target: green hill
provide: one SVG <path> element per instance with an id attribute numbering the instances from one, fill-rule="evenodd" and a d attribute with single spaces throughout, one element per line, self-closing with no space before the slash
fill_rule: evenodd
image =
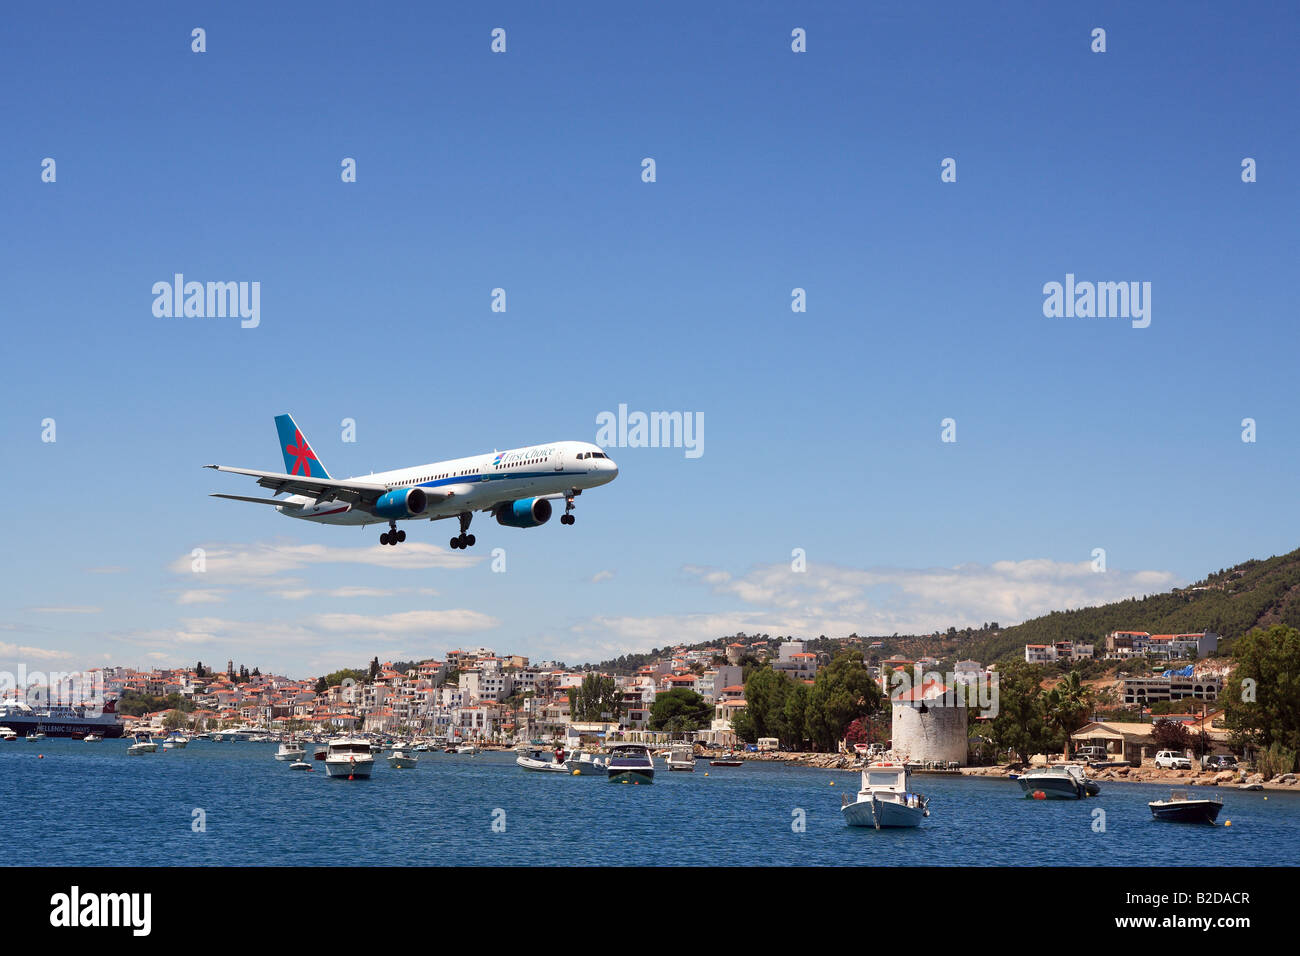
<path id="1" fill-rule="evenodd" d="M 1102 644 L 1107 633 L 1117 630 L 1138 630 L 1153 633 L 1179 633 L 1211 630 L 1225 639 L 1237 638 L 1254 628 L 1280 623 L 1300 628 L 1300 549 L 1287 554 L 1248 562 L 1212 574 L 1188 588 L 1076 610 L 1053 612 L 1009 628 L 994 636 L 980 638 L 963 647 L 963 653 L 986 662 L 1022 655 L 1024 645 L 1069 640 Z"/>

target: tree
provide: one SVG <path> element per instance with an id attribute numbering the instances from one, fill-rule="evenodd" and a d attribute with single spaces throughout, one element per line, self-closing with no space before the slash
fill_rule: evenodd
<path id="1" fill-rule="evenodd" d="M 712 714 L 712 707 L 695 691 L 683 688 L 675 688 L 665 693 L 658 695 L 651 709 L 649 724 L 651 730 L 663 730 L 671 732 L 691 732 L 709 724 Z"/>
<path id="2" fill-rule="evenodd" d="M 1183 752 L 1190 748 L 1192 735 L 1184 723 L 1166 718 L 1155 720 L 1152 726 L 1152 736 L 1158 749 Z"/>
<path id="3" fill-rule="evenodd" d="M 588 722 L 610 720 L 617 720 L 621 712 L 622 706 L 621 696 L 614 678 L 593 673 L 586 675 L 580 686 L 569 688 L 570 720 Z"/>
<path id="4" fill-rule="evenodd" d="M 731 716 L 731 725 L 734 732 L 739 739 L 748 743 L 756 743 L 759 737 L 753 718 L 746 708 L 740 708 Z"/>
<path id="5" fill-rule="evenodd" d="M 1083 684 L 1078 670 L 1071 670 L 1047 695 L 1045 701 L 1045 716 L 1048 724 L 1064 736 L 1063 752 L 1068 760 L 1070 745 L 1070 736 L 1085 723 L 1091 708 L 1090 692 Z"/>
<path id="6" fill-rule="evenodd" d="M 1014 661 L 1002 666 L 998 673 L 998 679 L 995 688 L 998 713 L 989 721 L 991 737 L 1000 750 L 1013 750 L 1023 763 L 1028 763 L 1031 755 L 1046 749 L 1048 734 L 1045 719 L 1045 711 L 1037 669 L 1021 661 Z"/>
<path id="7" fill-rule="evenodd" d="M 1224 687 L 1219 699 L 1225 701 L 1225 722 L 1236 746 L 1269 749 L 1276 743 L 1280 752 L 1300 752 L 1300 630 L 1289 626 L 1275 625 L 1265 630 L 1261 628 L 1251 631 L 1235 641 L 1232 650 L 1236 665 L 1230 684 Z"/>
<path id="8" fill-rule="evenodd" d="M 879 712 L 881 702 L 880 687 L 867 669 L 859 652 L 847 650 L 838 654 L 831 663 L 819 671 L 804 708 L 805 722 L 809 737 L 818 748 L 829 751 L 834 750 L 852 721 Z"/>

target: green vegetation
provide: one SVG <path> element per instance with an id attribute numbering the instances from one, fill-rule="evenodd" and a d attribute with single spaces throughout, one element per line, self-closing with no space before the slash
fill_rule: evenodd
<path id="1" fill-rule="evenodd" d="M 1283 772 L 1295 769 L 1296 752 L 1300 750 L 1300 630 L 1289 626 L 1275 625 L 1266 629 L 1255 630 L 1233 642 L 1231 650 L 1236 663 L 1235 669 L 1219 698 L 1225 705 L 1225 722 L 1237 747 L 1255 747 L 1269 752 L 1281 763 L 1289 753 L 1289 763 Z"/>
<path id="2" fill-rule="evenodd" d="M 881 708 L 881 694 L 858 652 L 846 649 L 820 671 L 811 687 L 765 665 L 754 670 L 745 683 L 746 707 L 733 718 L 733 728 L 740 739 L 753 744 L 759 737 L 777 737 L 784 749 L 801 749 L 809 742 L 815 750 L 833 751 L 854 721 L 877 714 Z"/>
<path id="3" fill-rule="evenodd" d="M 709 726 L 712 718 L 713 708 L 702 696 L 695 691 L 683 688 L 676 688 L 657 696 L 650 713 L 649 728 L 656 731 L 683 732 L 691 732 Z"/>
<path id="4" fill-rule="evenodd" d="M 176 710 L 184 713 L 193 712 L 197 708 L 193 701 L 177 693 L 165 695 L 146 695 L 127 690 L 122 695 L 117 704 L 117 711 L 125 716 L 137 717 L 147 713 L 165 710 Z"/>
<path id="5" fill-rule="evenodd" d="M 318 679 L 315 689 L 317 693 L 325 693 L 329 687 L 342 685 L 345 680 L 350 679 L 356 683 L 364 683 L 367 679 L 367 671 L 359 669 L 342 669 L 326 675 Z"/>
<path id="6" fill-rule="evenodd" d="M 582 722 L 592 722 L 606 720 L 616 720 L 621 712 L 621 694 L 613 677 L 592 673 L 585 676 L 580 686 L 569 688 L 570 720 Z"/>

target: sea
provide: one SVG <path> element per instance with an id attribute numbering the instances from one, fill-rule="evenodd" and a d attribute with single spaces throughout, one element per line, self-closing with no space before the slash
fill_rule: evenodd
<path id="1" fill-rule="evenodd" d="M 1300 860 L 1300 794 L 1220 790 L 1225 806 L 1215 827 L 1153 821 L 1146 802 L 1168 796 L 1168 786 L 1103 782 L 1100 796 L 1078 801 L 1027 800 L 1014 780 L 914 774 L 912 788 L 929 796 L 931 815 L 915 830 L 847 828 L 840 815 L 841 795 L 857 793 L 859 773 L 754 762 L 730 769 L 697 762 L 695 773 L 669 772 L 660 760 L 652 785 L 612 784 L 603 778 L 527 772 L 515 765 L 512 751 L 471 755 L 421 754 L 418 767 L 397 771 L 380 759 L 370 780 L 330 779 L 316 760 L 310 773 L 273 760 L 274 743 L 193 741 L 184 749 L 127 757 L 128 739 L 96 742 L 48 739 L 0 743 L 0 798 L 6 815 L 5 863 L 26 866 L 301 865 L 891 866 L 896 865 L 1295 866 Z"/>

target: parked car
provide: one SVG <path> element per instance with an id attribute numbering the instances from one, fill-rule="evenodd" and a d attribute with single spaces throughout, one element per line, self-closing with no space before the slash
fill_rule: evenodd
<path id="1" fill-rule="evenodd" d="M 1074 753 L 1074 757 L 1079 760 L 1087 762 L 1098 761 L 1103 761 L 1107 759 L 1107 754 L 1104 747 L 1095 745 L 1079 747 Z"/>
<path id="2" fill-rule="evenodd" d="M 1234 756 L 1228 755 L 1217 754 L 1215 755 L 1205 755 L 1202 759 L 1202 765 L 1203 769 L 1219 771 L 1224 770 L 1235 770 L 1238 766 L 1238 762 Z"/>
<path id="3" fill-rule="evenodd" d="M 1158 752 L 1154 760 L 1155 767 L 1162 769 L 1183 769 L 1190 770 L 1192 766 L 1190 758 L 1184 755 L 1179 754 L 1174 751 L 1167 750 Z"/>

